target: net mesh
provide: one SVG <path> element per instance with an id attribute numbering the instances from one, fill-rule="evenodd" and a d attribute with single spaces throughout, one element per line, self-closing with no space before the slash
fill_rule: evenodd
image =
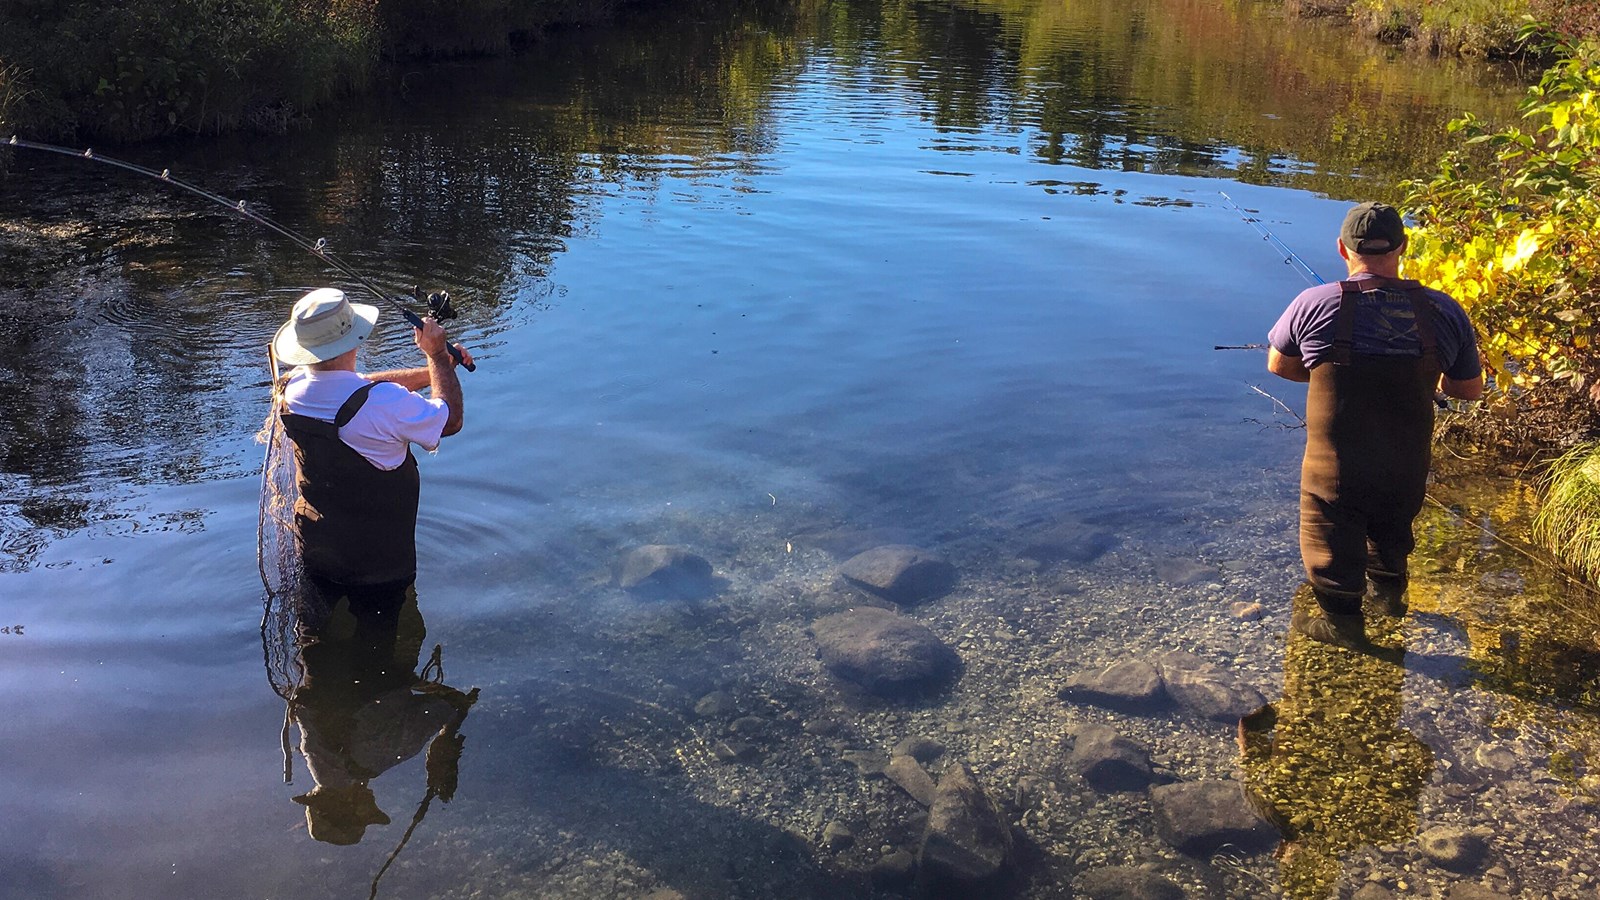
<path id="1" fill-rule="evenodd" d="M 304 615 L 303 573 L 296 544 L 294 506 L 298 495 L 292 444 L 285 431 L 280 415 L 281 397 L 284 383 L 272 358 L 272 403 L 256 441 L 265 445 L 258 522 L 258 565 L 264 589 L 261 629 L 265 665 L 270 683 L 276 693 L 288 701 L 303 679 L 304 671 L 296 646 L 297 627 Z"/>

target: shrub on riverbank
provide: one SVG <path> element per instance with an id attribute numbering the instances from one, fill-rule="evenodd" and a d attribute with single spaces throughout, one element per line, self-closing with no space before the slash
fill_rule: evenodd
<path id="1" fill-rule="evenodd" d="M 1433 52 L 1478 56 L 1518 56 L 1525 47 L 1519 40 L 1519 30 L 1529 17 L 1543 23 L 1554 33 L 1577 39 L 1600 35 L 1600 0 L 1282 0 L 1294 15 L 1311 18 L 1346 16 L 1365 32 L 1385 41 L 1416 46 Z"/>
<path id="2" fill-rule="evenodd" d="M 380 57 L 444 56 L 504 51 L 515 38 L 557 21 L 598 16 L 610 10 L 616 0 L 131 0 L 115 5 L 79 0 L 13 0 L 0 6 L 0 132 L 47 138 L 68 137 L 132 140 L 177 133 L 217 132 L 243 127 L 278 129 L 334 97 L 368 87 Z"/>
<path id="3" fill-rule="evenodd" d="M 1600 97 L 1600 40 L 1555 48 L 1559 59 L 1530 91 L 1522 109 L 1530 128 L 1489 129 L 1471 114 L 1450 124 L 1464 142 L 1442 160 L 1439 174 L 1429 181 L 1409 183 L 1406 206 L 1415 219 L 1406 274 L 1459 298 L 1483 334 L 1482 346 L 1493 381 L 1490 421 L 1524 429 L 1524 436 L 1539 442 L 1567 442 L 1596 426 L 1595 407 L 1587 390 L 1600 382 L 1600 365 L 1593 346 L 1600 329 Z"/>

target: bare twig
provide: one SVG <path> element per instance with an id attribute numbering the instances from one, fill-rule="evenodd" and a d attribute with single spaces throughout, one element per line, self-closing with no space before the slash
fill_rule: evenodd
<path id="1" fill-rule="evenodd" d="M 1276 408 L 1294 418 L 1298 424 L 1294 426 L 1284 426 L 1282 427 L 1301 428 L 1306 427 L 1305 419 L 1298 413 L 1278 398 L 1266 392 L 1256 385 L 1250 384 L 1249 388 L 1256 393 L 1272 401 Z"/>

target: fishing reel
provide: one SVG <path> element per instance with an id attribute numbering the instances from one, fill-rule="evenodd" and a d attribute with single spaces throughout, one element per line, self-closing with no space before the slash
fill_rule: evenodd
<path id="1" fill-rule="evenodd" d="M 431 316 L 441 322 L 455 318 L 457 314 L 452 305 L 450 296 L 447 291 L 429 292 L 424 294 L 420 286 L 413 286 L 413 297 L 420 304 L 425 303 Z"/>

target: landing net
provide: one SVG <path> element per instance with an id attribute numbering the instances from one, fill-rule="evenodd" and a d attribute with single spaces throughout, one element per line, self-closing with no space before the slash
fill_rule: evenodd
<path id="1" fill-rule="evenodd" d="M 269 354 L 272 372 L 271 406 L 256 441 L 265 445 L 258 522 L 258 565 L 264 589 L 261 629 L 265 667 L 273 690 L 287 701 L 303 680 L 304 673 L 295 642 L 298 623 L 304 614 L 303 574 L 296 543 L 294 509 L 297 494 L 293 446 L 285 431 L 279 413 L 284 380 L 279 375 L 276 359 Z"/>

